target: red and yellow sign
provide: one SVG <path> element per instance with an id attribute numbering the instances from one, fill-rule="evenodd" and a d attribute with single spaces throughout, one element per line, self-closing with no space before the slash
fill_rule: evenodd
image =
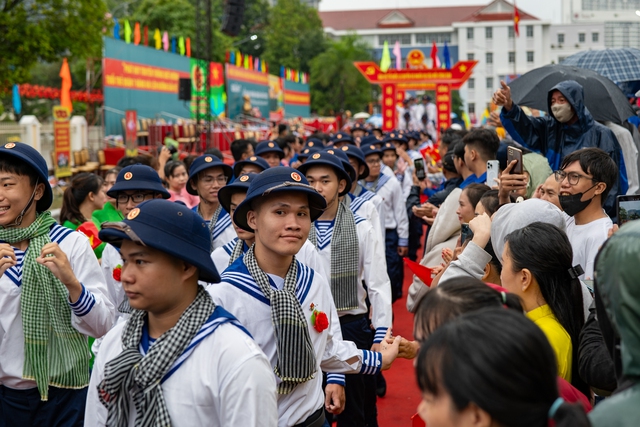
<path id="1" fill-rule="evenodd" d="M 286 104 L 301 105 L 305 106 L 310 105 L 310 94 L 307 92 L 302 92 L 285 89 L 284 92 L 284 103 Z"/>
<path id="2" fill-rule="evenodd" d="M 451 90 L 450 85 L 446 84 L 438 84 L 436 87 L 436 98 L 437 120 L 437 127 L 438 131 L 449 128 L 451 125 Z"/>
<path id="3" fill-rule="evenodd" d="M 425 59 L 425 55 L 420 49 L 414 49 L 409 52 L 407 56 L 407 60 L 408 68 L 413 69 L 428 69 L 424 63 Z"/>
<path id="4" fill-rule="evenodd" d="M 54 125 L 53 123 L 54 133 L 54 144 L 55 162 L 54 167 L 56 178 L 68 177 L 72 175 L 71 168 L 70 124 L 70 112 L 68 108 L 60 106 L 54 106 L 53 111 Z"/>
<path id="5" fill-rule="evenodd" d="M 261 85 L 268 86 L 268 74 L 257 71 L 246 69 L 241 67 L 237 67 L 230 64 L 225 64 L 227 72 L 227 78 L 233 80 L 237 80 L 249 83 Z"/>
<path id="6" fill-rule="evenodd" d="M 396 83 L 425 83 L 429 82 L 436 83 L 444 83 L 453 84 L 466 81 L 470 77 L 477 61 L 458 61 L 450 70 L 442 69 L 433 69 L 417 70 L 409 69 L 393 70 L 391 69 L 385 73 L 381 71 L 377 63 L 373 62 L 355 62 L 354 64 L 367 80 L 373 84 Z"/>
<path id="7" fill-rule="evenodd" d="M 396 101 L 397 97 L 396 90 L 396 85 L 392 84 L 382 85 L 382 109 L 383 123 L 382 127 L 383 131 L 390 131 L 394 129 L 396 121 Z"/>
<path id="8" fill-rule="evenodd" d="M 179 71 L 170 69 L 139 64 L 132 62 L 117 60 L 109 58 L 104 58 L 104 65 L 103 76 L 104 86 L 118 88 L 159 92 L 170 93 L 178 93 L 179 78 L 186 78 L 190 77 L 188 72 Z"/>

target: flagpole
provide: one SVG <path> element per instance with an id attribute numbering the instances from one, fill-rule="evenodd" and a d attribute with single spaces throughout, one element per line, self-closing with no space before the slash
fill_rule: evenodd
<path id="1" fill-rule="evenodd" d="M 515 28 L 514 30 L 514 78 L 516 78 L 517 74 L 517 48 L 516 50 L 517 42 L 517 35 L 515 32 Z"/>

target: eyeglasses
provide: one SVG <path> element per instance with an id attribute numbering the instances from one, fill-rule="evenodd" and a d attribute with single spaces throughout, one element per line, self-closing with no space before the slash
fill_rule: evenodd
<path id="1" fill-rule="evenodd" d="M 561 170 L 559 170 L 554 172 L 555 179 L 558 183 L 562 183 L 566 177 L 567 181 L 568 179 L 569 184 L 573 186 L 578 184 L 581 178 L 589 179 L 594 182 L 596 181 L 594 179 L 584 175 L 579 174 L 575 172 L 571 172 L 567 173 Z"/>
<path id="2" fill-rule="evenodd" d="M 228 182 L 228 177 L 223 175 L 222 175 L 214 177 L 212 176 L 206 176 L 201 179 L 202 182 L 207 186 L 212 186 L 214 182 L 220 184 L 220 185 L 224 185 Z"/>
<path id="3" fill-rule="evenodd" d="M 129 200 L 132 200 L 135 204 L 142 203 L 148 196 L 152 196 L 156 193 L 136 193 L 132 195 L 128 195 L 123 193 L 119 193 L 116 199 L 118 204 L 127 204 Z"/>
<path id="4" fill-rule="evenodd" d="M 379 159 L 372 159 L 366 160 L 366 163 L 369 165 L 379 165 L 381 163 L 381 159 L 377 158 Z"/>

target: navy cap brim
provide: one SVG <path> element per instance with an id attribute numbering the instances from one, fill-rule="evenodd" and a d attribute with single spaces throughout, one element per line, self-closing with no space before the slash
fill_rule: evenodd
<path id="1" fill-rule="evenodd" d="M 41 198 L 36 203 L 36 212 L 43 212 L 47 210 L 51 207 L 53 200 L 53 195 L 51 186 L 48 180 L 48 169 L 46 171 L 42 168 L 46 168 L 46 162 L 43 157 L 40 163 L 36 155 L 42 157 L 39 153 L 31 147 L 27 145 L 31 152 L 33 149 L 33 155 L 27 151 L 23 151 L 22 148 L 15 143 L 13 143 L 13 148 L 4 148 L 11 145 L 11 142 L 3 145 L 0 153 L 17 158 L 28 164 L 38 175 L 38 184 L 44 184 L 44 192 Z"/>
<path id="2" fill-rule="evenodd" d="M 235 181 L 221 188 L 218 192 L 218 200 L 220 204 L 225 210 L 226 212 L 230 212 L 231 198 L 233 194 L 240 193 L 248 193 L 248 186 L 249 185 Z"/>
<path id="3" fill-rule="evenodd" d="M 173 235 L 168 235 L 164 241 L 175 240 L 177 244 L 162 246 L 149 243 L 145 240 L 145 236 L 153 236 L 158 241 L 158 237 L 162 235 L 163 231 L 157 227 L 134 221 L 126 222 L 146 245 L 189 263 L 197 267 L 199 275 L 199 280 L 209 283 L 220 283 L 220 276 L 211 258 L 209 253 L 195 248 L 191 242 L 179 238 Z M 119 248 L 124 240 L 132 240 L 125 232 L 111 228 L 102 228 L 99 233 L 99 238 L 104 242 L 109 243 Z M 189 260 L 184 256 L 188 254 Z"/>
<path id="4" fill-rule="evenodd" d="M 218 167 L 223 169 L 223 173 L 229 180 L 233 174 L 233 170 L 231 166 L 225 163 L 221 162 L 219 163 L 203 163 L 195 167 L 191 166 L 193 167 L 189 170 L 189 181 L 187 182 L 186 189 L 189 194 L 197 196 L 198 194 L 197 190 L 191 186 L 191 180 L 195 178 L 197 179 L 197 175 L 201 172 L 205 170 Z"/>
<path id="5" fill-rule="evenodd" d="M 127 181 L 116 182 L 110 189 L 106 195 L 112 198 L 117 198 L 118 192 L 129 191 L 152 191 L 161 194 L 163 199 L 169 199 L 171 196 L 169 192 L 161 185 L 158 183 L 154 183 L 145 181 L 135 180 Z"/>
<path id="6" fill-rule="evenodd" d="M 352 184 L 352 180 L 348 173 L 344 169 L 340 168 L 335 164 L 328 160 L 320 158 L 321 159 L 312 159 L 299 166 L 298 170 L 306 176 L 308 170 L 315 166 L 326 166 L 330 167 L 335 171 L 337 175 L 339 180 L 345 179 L 347 183 L 344 191 L 342 191 L 338 196 L 343 196 L 347 194 L 351 189 Z M 336 157 L 339 162 L 342 163 L 342 161 L 340 158 Z"/>
<path id="7" fill-rule="evenodd" d="M 310 217 L 311 222 L 313 222 L 321 216 L 326 206 L 326 201 L 323 196 L 313 189 L 309 189 L 302 187 L 294 187 L 296 188 L 284 187 L 276 189 L 269 192 L 269 196 L 277 194 L 292 193 L 302 193 L 307 195 L 309 199 Z M 252 202 L 259 197 L 268 197 L 265 195 L 261 194 L 251 198 L 247 197 L 235 210 L 233 218 L 235 224 L 244 230 L 253 233 L 255 230 L 250 227 L 247 222 L 247 214 L 252 208 Z"/>

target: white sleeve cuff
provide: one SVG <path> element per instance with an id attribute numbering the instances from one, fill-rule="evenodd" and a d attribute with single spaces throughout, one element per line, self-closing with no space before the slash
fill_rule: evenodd
<path id="1" fill-rule="evenodd" d="M 81 284 L 82 288 L 82 292 L 78 300 L 74 303 L 69 303 L 71 309 L 76 316 L 82 317 L 89 313 L 95 304 L 96 300 L 94 295 L 85 288 L 83 284 Z"/>

